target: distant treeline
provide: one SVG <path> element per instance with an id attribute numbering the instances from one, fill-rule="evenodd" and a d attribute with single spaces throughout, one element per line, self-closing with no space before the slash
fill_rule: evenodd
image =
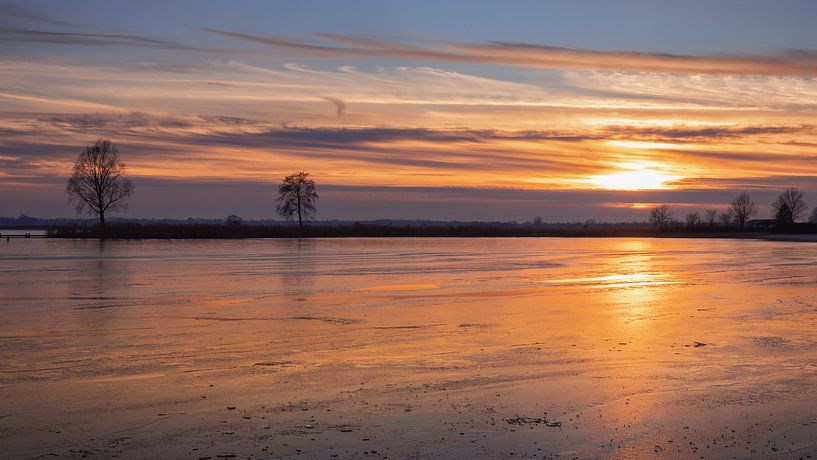
<path id="1" fill-rule="evenodd" d="M 521 227 L 532 226 L 547 229 L 581 228 L 585 226 L 627 228 L 650 227 L 647 222 L 597 222 L 590 220 L 586 222 L 549 222 L 483 221 L 461 221 L 453 220 L 447 221 L 420 219 L 371 219 L 362 221 L 350 220 L 316 220 L 308 222 L 308 227 L 334 227 L 360 225 L 369 225 L 381 227 L 458 227 L 465 226 L 488 227 Z M 0 217 L 0 228 L 45 229 L 52 227 L 90 227 L 99 222 L 97 218 L 41 218 L 22 214 L 17 217 Z M 184 219 L 160 218 L 124 218 L 115 217 L 108 219 L 108 225 L 138 224 L 147 226 L 160 225 L 230 225 L 224 218 L 188 218 Z M 246 226 L 275 227 L 298 226 L 298 222 L 269 219 L 238 219 L 238 225 Z"/>
<path id="2" fill-rule="evenodd" d="M 125 224 L 109 224 L 104 228 L 97 225 L 91 226 L 57 226 L 48 228 L 47 236 L 52 237 L 83 238 L 163 239 L 249 238 L 290 238 L 313 237 L 486 237 L 513 236 L 543 236 L 546 232 L 539 228 L 520 226 L 470 225 L 403 226 L 360 223 L 333 225 L 307 226 L 300 228 L 296 225 L 253 225 L 189 224 L 182 225 L 164 224 L 145 225 L 134 223 Z M 564 229 L 566 233 L 575 231 Z"/>
<path id="3" fill-rule="evenodd" d="M 722 227 L 671 227 L 659 230 L 642 226 L 580 226 L 568 228 L 549 228 L 533 225 L 499 226 L 483 224 L 412 226 L 381 225 L 365 223 L 338 225 L 307 226 L 301 229 L 291 225 L 270 226 L 209 224 L 154 224 L 125 223 L 121 224 L 109 224 L 104 228 L 98 225 L 88 226 L 77 225 L 48 227 L 47 237 L 68 238 L 162 239 L 296 238 L 309 237 L 614 237 L 639 236 L 734 237 L 748 237 L 759 234 L 767 234 L 773 232 L 738 232 L 736 228 Z M 817 233 L 817 224 L 798 224 L 773 233 Z"/>

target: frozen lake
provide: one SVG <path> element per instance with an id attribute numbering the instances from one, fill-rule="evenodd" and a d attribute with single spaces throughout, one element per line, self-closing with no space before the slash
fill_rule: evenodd
<path id="1" fill-rule="evenodd" d="M 817 453 L 817 244 L 719 239 L 423 239 L 373 239 L 162 241 L 86 241 L 41 239 L 0 241 L 0 455 L 16 458 L 46 456 L 215 458 L 219 456 L 324 458 L 489 457 L 613 457 L 800 458 Z"/>

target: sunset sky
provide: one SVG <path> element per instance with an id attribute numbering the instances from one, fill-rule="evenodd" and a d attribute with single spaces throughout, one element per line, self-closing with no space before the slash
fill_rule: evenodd
<path id="1" fill-rule="evenodd" d="M 32 1 L 0 2 L 0 215 L 72 216 L 64 190 L 72 165 L 83 148 L 101 137 L 116 142 L 136 189 L 125 217 L 222 217 L 235 212 L 246 219 L 273 218 L 276 185 L 284 175 L 304 169 L 313 175 L 319 186 L 318 219 L 424 218 L 446 220 L 529 220 L 538 215 L 549 221 L 646 221 L 648 206 L 668 202 L 679 215 L 708 208 L 723 210 L 734 195 L 746 190 L 761 206 L 761 217 L 769 217 L 769 205 L 781 189 L 794 185 L 805 191 L 810 208 L 817 202 L 817 2 L 807 0 L 759 1 L 462 1 L 200 1 Z"/>

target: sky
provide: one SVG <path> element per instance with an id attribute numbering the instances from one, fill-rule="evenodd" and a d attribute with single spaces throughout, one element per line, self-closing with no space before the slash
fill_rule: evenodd
<path id="1" fill-rule="evenodd" d="M 810 205 L 817 205 L 817 2 L 806 0 L 678 1 L 353 1 L 47 1 L 0 1 L 0 215 L 72 216 L 64 186 L 80 151 L 100 137 L 115 142 L 136 190 L 123 217 L 218 218 L 235 213 L 246 219 L 274 218 L 277 185 L 286 174 L 307 170 L 319 185 L 318 219 L 530 220 L 539 215 L 546 221 L 644 221 L 651 206 L 668 203 L 679 217 L 708 209 L 723 211 L 734 196 L 747 191 L 760 206 L 760 217 L 769 217 L 775 196 L 788 186 L 800 187 Z"/>

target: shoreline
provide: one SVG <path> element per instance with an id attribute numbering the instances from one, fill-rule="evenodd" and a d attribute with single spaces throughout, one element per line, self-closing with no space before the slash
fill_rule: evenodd
<path id="1" fill-rule="evenodd" d="M 706 227 L 702 228 L 675 227 L 662 230 L 630 226 L 609 226 L 568 228 L 545 228 L 523 225 L 464 224 L 460 225 L 394 226 L 360 223 L 349 225 L 321 225 L 300 227 L 294 226 L 240 226 L 197 224 L 185 225 L 162 224 L 158 225 L 118 224 L 104 228 L 97 226 L 76 226 L 48 227 L 43 235 L 48 238 L 161 239 L 246 239 L 269 238 L 717 238 L 740 239 L 765 239 L 787 241 L 817 241 L 817 234 L 810 224 L 779 231 L 738 230 L 733 228 Z"/>
<path id="2" fill-rule="evenodd" d="M 101 240 L 121 240 L 125 241 L 144 240 L 237 240 L 290 239 L 304 240 L 317 239 L 374 239 L 437 238 L 456 239 L 487 238 L 494 239 L 517 238 L 588 239 L 648 238 L 653 239 L 713 239 L 736 240 L 776 241 L 785 242 L 817 242 L 817 234 L 785 234 L 763 233 L 624 233 L 564 234 L 555 233 L 537 234 L 472 234 L 384 234 L 334 235 L 330 234 L 308 235 L 248 236 L 189 236 L 183 235 L 161 236 L 155 235 L 139 236 L 83 235 L 32 235 L 28 237 L 15 234 L 3 234 L 1 238 L 10 238 L 15 240 L 24 239 Z"/>
<path id="3" fill-rule="evenodd" d="M 0 236 L 14 239 L 33 238 L 134 240 L 207 239 L 300 239 L 323 238 L 632 238 L 747 239 L 801 242 L 817 242 L 817 232 L 812 224 L 803 224 L 782 231 L 764 230 L 750 230 L 740 231 L 735 228 L 713 227 L 675 227 L 662 230 L 635 226 L 614 226 L 545 228 L 523 225 L 496 225 L 484 224 L 406 226 L 367 224 L 322 225 L 306 226 L 301 229 L 291 225 L 265 226 L 202 224 L 165 224 L 149 225 L 129 223 L 110 225 L 104 228 L 97 226 L 53 226 L 42 228 L 5 228 Z"/>

